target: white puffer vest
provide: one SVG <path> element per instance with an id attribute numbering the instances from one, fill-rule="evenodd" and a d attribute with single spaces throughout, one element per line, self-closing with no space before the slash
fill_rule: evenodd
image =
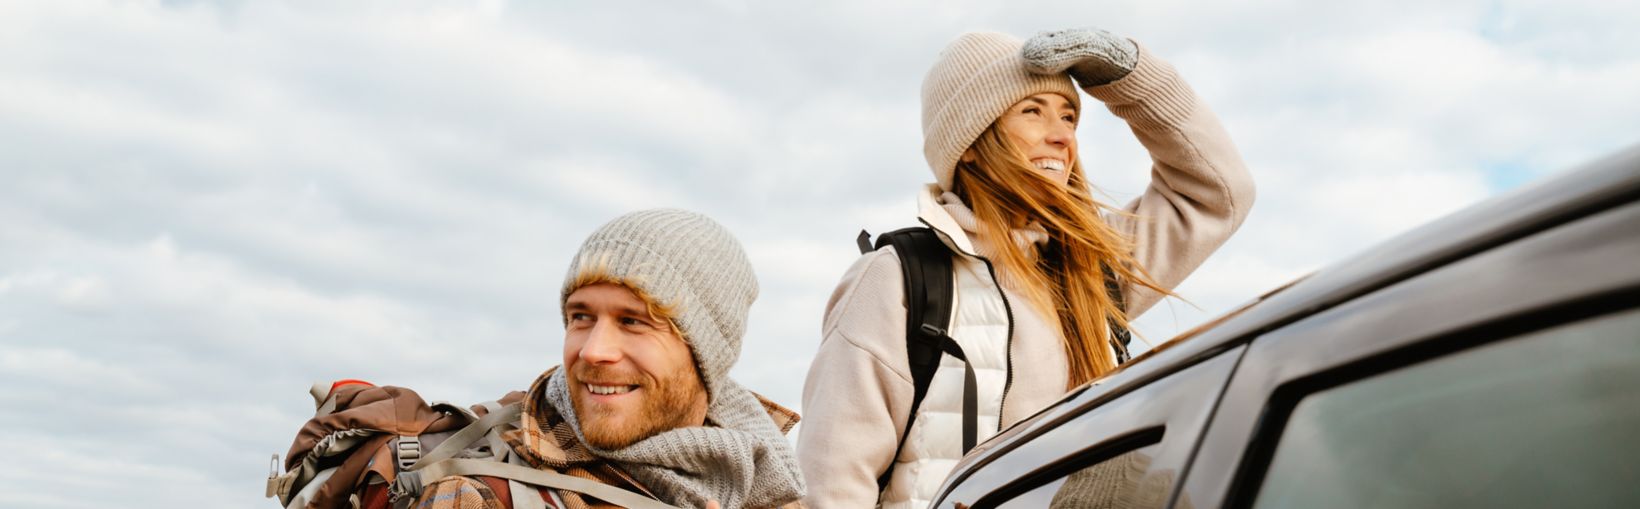
<path id="1" fill-rule="evenodd" d="M 998 433 L 1004 400 L 1011 377 L 1009 351 L 1015 310 L 1004 295 L 988 262 L 978 255 L 966 233 L 935 199 L 933 190 L 919 197 L 919 220 L 939 233 L 948 246 L 958 253 L 954 258 L 954 303 L 948 335 L 960 345 L 975 371 L 978 396 L 978 440 L 982 441 Z M 963 362 L 950 356 L 942 356 L 941 364 L 932 379 L 928 392 L 906 437 L 904 446 L 896 460 L 880 506 L 886 509 L 926 508 L 951 470 L 961 458 L 962 401 L 965 371 Z"/>

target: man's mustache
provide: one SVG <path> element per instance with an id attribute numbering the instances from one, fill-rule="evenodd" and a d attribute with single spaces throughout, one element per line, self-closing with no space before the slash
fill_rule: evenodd
<path id="1" fill-rule="evenodd" d="M 642 386 L 649 385 L 647 378 L 640 373 L 629 370 L 608 366 L 599 366 L 587 364 L 577 364 L 571 373 L 576 382 L 595 383 L 602 385 L 635 385 Z"/>

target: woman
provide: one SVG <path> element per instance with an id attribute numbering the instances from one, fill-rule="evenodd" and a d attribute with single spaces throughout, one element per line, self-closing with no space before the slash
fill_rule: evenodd
<path id="1" fill-rule="evenodd" d="M 922 99 L 925 156 L 937 180 L 919 198 L 919 220 L 934 229 L 955 255 L 955 303 L 948 335 L 961 346 L 977 375 L 980 441 L 1034 412 L 1074 388 L 1113 370 L 1125 351 L 1112 336 L 1169 292 L 1231 235 L 1244 219 L 1254 197 L 1250 176 L 1218 121 L 1169 66 L 1134 43 L 1097 29 L 1042 33 L 1025 43 L 995 32 L 964 34 L 944 50 L 924 81 Z M 961 455 L 962 363 L 944 358 L 914 419 L 910 419 L 913 390 L 906 353 L 904 292 L 899 259 L 890 246 L 862 256 L 847 272 L 828 303 L 821 346 L 805 385 L 799 455 L 811 491 L 804 503 L 811 507 L 924 507 Z M 1082 110 L 1073 79 L 1130 127 L 1153 160 L 1152 183 L 1144 195 L 1120 211 L 1093 201 L 1078 157 L 1075 127 Z M 879 492 L 878 477 L 888 472 L 887 488 Z"/>

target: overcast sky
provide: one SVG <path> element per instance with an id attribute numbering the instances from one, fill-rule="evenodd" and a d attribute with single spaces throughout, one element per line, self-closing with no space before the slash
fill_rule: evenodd
<path id="1" fill-rule="evenodd" d="M 586 233 L 623 212 L 657 206 L 684 207 L 716 217 L 741 238 L 763 283 L 736 378 L 795 408 L 828 294 L 856 254 L 853 237 L 863 227 L 878 233 L 913 223 L 917 186 L 932 179 L 921 156 L 918 95 L 921 78 L 940 48 L 962 31 L 992 29 L 1026 37 L 1038 30 L 1095 25 L 1134 38 L 1175 65 L 1223 120 L 1257 180 L 1260 199 L 1240 233 L 1178 290 L 1194 304 L 1163 304 L 1139 320 L 1139 332 L 1157 342 L 1274 286 L 1427 221 L 1640 141 L 1640 3 L 1593 0 L 1550 2 L 1193 2 L 1173 1 L 1031 3 L 833 1 L 781 7 L 755 2 L 256 2 L 0 0 L 0 407 L 0 507 L 273 507 L 261 497 L 269 456 L 284 451 L 313 408 L 305 390 L 312 381 L 351 378 L 416 388 L 429 399 L 476 403 L 521 388 L 562 357 L 557 292 L 569 258 Z M 1147 185 L 1148 158 L 1126 128 L 1091 101 L 1079 134 L 1089 175 L 1112 201 L 1126 202 Z"/>

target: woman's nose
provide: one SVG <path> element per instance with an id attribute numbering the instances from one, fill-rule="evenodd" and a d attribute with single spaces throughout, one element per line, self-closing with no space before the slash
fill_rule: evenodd
<path id="1" fill-rule="evenodd" d="M 1075 142 L 1075 132 L 1073 127 L 1062 125 L 1055 125 L 1050 127 L 1044 141 L 1049 144 L 1063 148 L 1068 147 Z"/>

